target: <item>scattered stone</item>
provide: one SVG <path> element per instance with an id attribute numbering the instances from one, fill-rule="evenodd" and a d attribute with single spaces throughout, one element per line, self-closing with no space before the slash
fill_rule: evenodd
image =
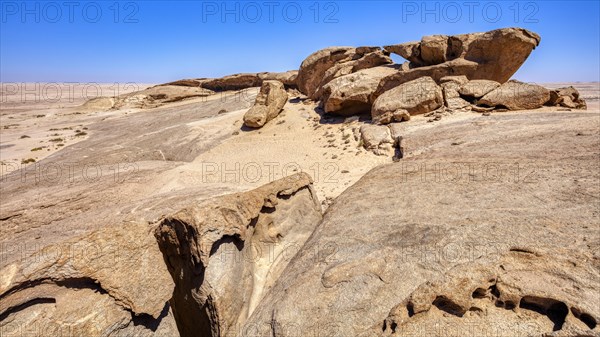
<path id="1" fill-rule="evenodd" d="M 381 125 L 374 125 L 366 124 L 361 126 L 360 130 L 363 147 L 367 150 L 371 151 L 377 155 L 390 155 L 393 151 L 394 146 L 394 142 L 391 137 L 390 130 L 387 126 Z"/>

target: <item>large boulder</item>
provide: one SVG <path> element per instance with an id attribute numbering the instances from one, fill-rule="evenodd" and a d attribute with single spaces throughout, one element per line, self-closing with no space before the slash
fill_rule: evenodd
<path id="1" fill-rule="evenodd" d="M 520 28 L 504 28 L 482 33 L 463 34 L 452 36 L 438 35 L 422 37 L 421 42 L 412 42 L 399 45 L 383 47 L 388 51 L 396 53 L 408 60 L 416 67 L 436 65 L 459 58 L 476 62 L 478 66 L 469 74 L 465 74 L 470 79 L 488 79 L 503 83 L 510 79 L 527 58 L 533 49 L 539 45 L 541 39 L 536 33 Z"/>
<path id="2" fill-rule="evenodd" d="M 600 172 L 597 159 L 600 127 L 595 116 L 583 113 L 525 114 L 496 114 L 483 121 L 477 116 L 427 129 L 413 130 L 408 137 L 420 150 L 397 163 L 376 167 L 333 201 L 324 218 L 243 327 L 240 336 L 514 336 L 598 336 L 600 332 L 600 268 L 600 231 L 596 230 L 598 212 L 596 196 L 600 194 Z M 465 141 L 460 145 L 450 145 L 458 140 Z"/>
<path id="3" fill-rule="evenodd" d="M 341 115 L 351 115 L 363 113 L 370 113 L 372 104 L 371 97 L 373 93 L 377 88 L 379 83 L 382 78 L 396 72 L 395 68 L 388 66 L 379 66 L 358 71 L 354 73 L 336 78 L 322 87 L 322 100 L 325 113 L 333 113 Z"/>
<path id="4" fill-rule="evenodd" d="M 281 179 L 251 191 L 219 197 L 194 204 L 164 218 L 155 233 L 175 283 L 175 290 L 172 301 L 176 320 L 182 337 L 195 336 L 234 336 L 242 324 L 252 315 L 255 308 L 269 290 L 295 254 L 311 234 L 321 219 L 321 208 L 311 184 L 311 177 L 303 173 Z"/>
<path id="5" fill-rule="evenodd" d="M 374 101 L 375 99 L 385 92 L 402 84 L 423 77 L 430 77 L 436 82 L 440 82 L 441 78 L 456 76 L 465 76 L 468 78 L 470 75 L 479 65 L 475 62 L 459 58 L 436 65 L 419 67 L 397 72 L 381 79 L 377 89 L 373 94 L 372 100 Z"/>
<path id="6" fill-rule="evenodd" d="M 259 93 L 256 98 L 254 105 L 246 113 L 243 118 L 245 126 L 256 128 L 261 127 L 269 121 L 276 117 L 280 113 L 287 101 L 288 96 L 283 84 L 278 81 L 271 80 L 263 82 Z"/>
<path id="7" fill-rule="evenodd" d="M 152 232 L 153 228 L 148 223 L 125 223 L 120 226 L 110 226 L 86 235 L 43 247 L 22 259 L 8 265 L 0 270 L 0 330 L 3 336 L 22 336 L 26 335 L 47 336 L 104 336 L 129 335 L 154 337 L 159 336 L 177 336 L 178 332 L 169 303 L 174 289 L 174 285 Z"/>
<path id="8" fill-rule="evenodd" d="M 307 57 L 302 63 L 299 70 L 297 80 L 298 89 L 303 93 L 313 99 L 318 99 L 320 96 L 319 89 L 333 79 L 341 76 L 350 74 L 357 71 L 381 65 L 394 63 L 390 57 L 378 47 L 330 47 L 316 52 Z"/>
<path id="9" fill-rule="evenodd" d="M 373 122 L 385 124 L 395 121 L 399 121 L 406 120 L 406 113 L 413 115 L 426 113 L 438 109 L 444 105 L 443 94 L 441 89 L 431 77 L 421 77 L 421 78 L 405 83 L 390 90 L 385 92 L 375 100 L 371 113 Z"/>
<path id="10" fill-rule="evenodd" d="M 472 80 L 462 86 L 459 90 L 460 95 L 467 96 L 473 98 L 480 98 L 500 86 L 499 82 L 488 80 Z"/>
<path id="11" fill-rule="evenodd" d="M 479 105 L 483 105 L 493 107 L 504 107 L 513 110 L 535 109 L 541 107 L 550 100 L 550 92 L 544 87 L 534 84 L 530 84 L 517 81 L 511 80 L 485 95 L 476 103 Z"/>
<path id="12" fill-rule="evenodd" d="M 550 90 L 550 99 L 547 103 L 550 105 L 578 109 L 586 109 L 587 105 L 585 101 L 581 98 L 579 92 L 572 86 L 561 88 L 554 90 Z"/>

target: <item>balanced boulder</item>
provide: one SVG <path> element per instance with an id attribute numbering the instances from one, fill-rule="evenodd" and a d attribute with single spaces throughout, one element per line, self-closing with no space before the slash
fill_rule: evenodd
<path id="1" fill-rule="evenodd" d="M 477 62 L 478 66 L 471 74 L 467 75 L 470 79 L 488 79 L 503 83 L 507 81 L 514 74 L 527 58 L 533 49 L 539 45 L 541 39 L 536 33 L 520 28 L 504 28 L 482 33 L 461 34 L 453 36 L 437 35 L 423 37 L 420 42 L 413 42 L 392 46 L 383 47 L 387 51 L 398 54 L 411 62 L 414 67 L 437 65 L 449 61 L 460 58 Z"/>
<path id="2" fill-rule="evenodd" d="M 278 81 L 264 81 L 257 96 L 253 107 L 248 110 L 244 116 L 244 124 L 249 127 L 257 128 L 261 127 L 266 123 L 276 117 L 281 111 L 287 101 L 288 97 L 283 84 Z"/>
<path id="3" fill-rule="evenodd" d="M 485 95 L 476 103 L 479 105 L 483 105 L 493 107 L 504 107 L 511 110 L 518 110 L 535 109 L 540 107 L 550 100 L 550 94 L 548 89 L 538 85 L 525 83 L 513 80 L 511 80 Z"/>
<path id="4" fill-rule="evenodd" d="M 372 118 L 375 123 L 386 124 L 395 121 L 407 120 L 406 115 L 423 114 L 437 109 L 444 105 L 442 90 L 431 77 L 423 77 L 403 84 L 386 92 L 377 98 L 373 104 L 372 113 Z"/>

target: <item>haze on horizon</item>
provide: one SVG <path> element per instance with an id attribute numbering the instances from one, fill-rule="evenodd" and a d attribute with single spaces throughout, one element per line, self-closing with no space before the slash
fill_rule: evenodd
<path id="1" fill-rule="evenodd" d="M 424 35 L 443 34 L 448 35 L 492 30 L 497 28 L 517 26 L 536 32 L 542 37 L 541 44 L 513 77 L 527 82 L 588 82 L 600 80 L 600 22 L 598 1 L 559 2 L 555 1 L 455 1 L 451 2 L 393 1 L 360 2 L 356 1 L 267 1 L 245 2 L 201 1 L 45 2 L 1 1 L 0 6 L 0 82 L 119 82 L 162 83 L 183 78 L 216 77 L 242 72 L 283 71 L 298 68 L 303 59 L 316 50 L 330 46 L 380 46 L 418 40 Z M 403 58 L 395 57 L 395 62 L 402 62 Z"/>

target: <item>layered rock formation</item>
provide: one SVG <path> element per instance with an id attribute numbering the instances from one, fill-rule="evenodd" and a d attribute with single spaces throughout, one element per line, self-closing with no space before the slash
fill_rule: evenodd
<path id="1" fill-rule="evenodd" d="M 162 220 L 156 231 L 156 236 L 168 267 L 175 282 L 175 291 L 171 301 L 181 336 L 225 336 L 236 335 L 241 327 L 299 249 L 310 235 L 321 218 L 321 207 L 312 189 L 310 176 L 303 174 L 296 174 L 248 192 L 230 195 L 198 204 L 194 204 Z"/>
<path id="2" fill-rule="evenodd" d="M 253 107 L 249 109 L 243 117 L 244 123 L 247 127 L 259 128 L 269 121 L 275 118 L 280 113 L 287 101 L 288 96 L 283 84 L 281 82 L 273 80 L 264 81 L 257 96 Z"/>

